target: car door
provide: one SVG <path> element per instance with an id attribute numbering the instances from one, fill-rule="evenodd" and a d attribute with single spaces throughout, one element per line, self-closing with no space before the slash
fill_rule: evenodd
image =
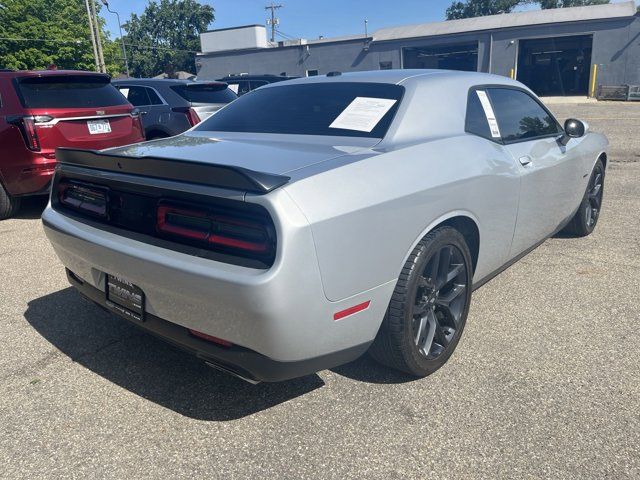
<path id="1" fill-rule="evenodd" d="M 563 130 L 551 113 L 530 93 L 520 89 L 506 87 L 500 88 L 496 87 L 486 89 L 494 110 L 504 147 L 514 159 L 520 171 L 521 179 L 518 213 L 511 250 L 512 257 L 521 253 L 555 232 L 565 219 L 570 216 L 577 205 L 574 201 L 582 172 L 580 156 L 574 148 L 563 146 L 557 141 Z"/>
<path id="2" fill-rule="evenodd" d="M 132 105 L 140 110 L 142 114 L 142 120 L 145 131 L 147 134 L 162 123 L 162 115 L 164 112 L 164 104 L 154 90 L 143 86 L 120 84 L 117 87 Z"/>

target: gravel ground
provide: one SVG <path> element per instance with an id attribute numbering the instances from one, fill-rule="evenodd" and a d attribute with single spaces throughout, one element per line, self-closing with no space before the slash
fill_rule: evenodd
<path id="1" fill-rule="evenodd" d="M 588 120 L 594 129 L 607 132 L 612 144 L 603 211 L 596 233 L 585 239 L 553 238 L 476 292 L 464 337 L 448 364 L 429 378 L 415 381 L 379 367 L 366 357 L 345 366 L 286 383 L 253 386 L 204 366 L 198 361 L 86 303 L 66 283 L 63 270 L 43 234 L 39 219 L 43 203 L 31 200 L 16 219 L 0 222 L 0 473 L 2 478 L 363 478 L 640 478 L 640 226 L 640 104 L 551 105 L 561 119 L 571 115 Z"/>

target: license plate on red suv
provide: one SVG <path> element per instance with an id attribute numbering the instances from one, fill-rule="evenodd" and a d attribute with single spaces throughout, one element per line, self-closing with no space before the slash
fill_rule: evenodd
<path id="1" fill-rule="evenodd" d="M 144 292 L 140 288 L 128 281 L 120 277 L 107 275 L 106 280 L 106 306 L 116 313 L 129 319 L 137 321 L 144 321 L 145 307 L 145 297 Z"/>
<path id="2" fill-rule="evenodd" d="M 88 130 L 90 134 L 102 134 L 111 133 L 111 126 L 109 120 L 103 119 L 105 120 L 91 120 L 87 121 Z"/>

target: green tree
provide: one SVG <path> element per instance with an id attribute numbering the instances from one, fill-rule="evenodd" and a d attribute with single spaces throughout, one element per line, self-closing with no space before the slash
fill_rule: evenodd
<path id="1" fill-rule="evenodd" d="M 512 12 L 519 4 L 523 3 L 522 0 L 467 0 L 465 1 L 455 1 L 446 9 L 446 18 L 449 20 L 507 13 Z"/>
<path id="2" fill-rule="evenodd" d="M 446 17 L 448 20 L 466 18 L 505 13 L 509 13 L 519 6 L 529 4 L 537 4 L 543 9 L 605 4 L 610 3 L 610 0 L 466 0 L 464 1 L 455 1 L 446 9 Z"/>
<path id="3" fill-rule="evenodd" d="M 195 73 L 194 54 L 200 50 L 199 34 L 206 30 L 215 17 L 213 6 L 202 5 L 195 0 L 151 0 L 141 15 L 132 14 L 130 20 L 122 26 L 127 31 L 124 40 L 127 45 L 131 75 L 138 77 L 149 77 L 164 73 L 170 74 L 181 70 Z"/>
<path id="4" fill-rule="evenodd" d="M 561 8 L 593 5 L 604 4 L 610 3 L 610 0 L 541 0 L 537 3 L 539 3 L 542 9 Z"/>
<path id="5" fill-rule="evenodd" d="M 95 70 L 95 63 L 91 43 L 86 8 L 84 0 L 2 0 L 0 11 L 0 68 L 25 69 L 43 69 L 53 64 L 62 69 Z M 113 47 L 104 26 L 104 21 L 101 21 L 101 36 L 103 43 L 107 68 L 112 74 L 122 70 L 120 55 Z"/>

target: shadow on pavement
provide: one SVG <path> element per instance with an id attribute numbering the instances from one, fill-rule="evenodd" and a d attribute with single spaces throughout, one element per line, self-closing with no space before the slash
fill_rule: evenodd
<path id="1" fill-rule="evenodd" d="M 34 196 L 32 197 L 24 197 L 21 202 L 20 208 L 13 218 L 18 219 L 25 219 L 32 220 L 41 218 L 42 213 L 48 202 L 48 196 Z"/>
<path id="2" fill-rule="evenodd" d="M 417 378 L 382 365 L 373 360 L 368 354 L 365 354 L 353 362 L 333 368 L 330 370 L 339 375 L 361 382 L 383 384 L 393 384 L 406 383 L 417 380 Z"/>
<path id="3" fill-rule="evenodd" d="M 226 421 L 241 418 L 261 411 L 310 392 L 324 385 L 319 376 L 313 375 L 281 383 L 268 383 L 253 385 L 208 367 L 200 360 L 167 344 L 108 313 L 86 300 L 71 287 L 30 301 L 25 316 L 26 320 L 46 339 L 74 361 L 121 387 L 148 400 L 191 418 L 210 421 Z"/>

